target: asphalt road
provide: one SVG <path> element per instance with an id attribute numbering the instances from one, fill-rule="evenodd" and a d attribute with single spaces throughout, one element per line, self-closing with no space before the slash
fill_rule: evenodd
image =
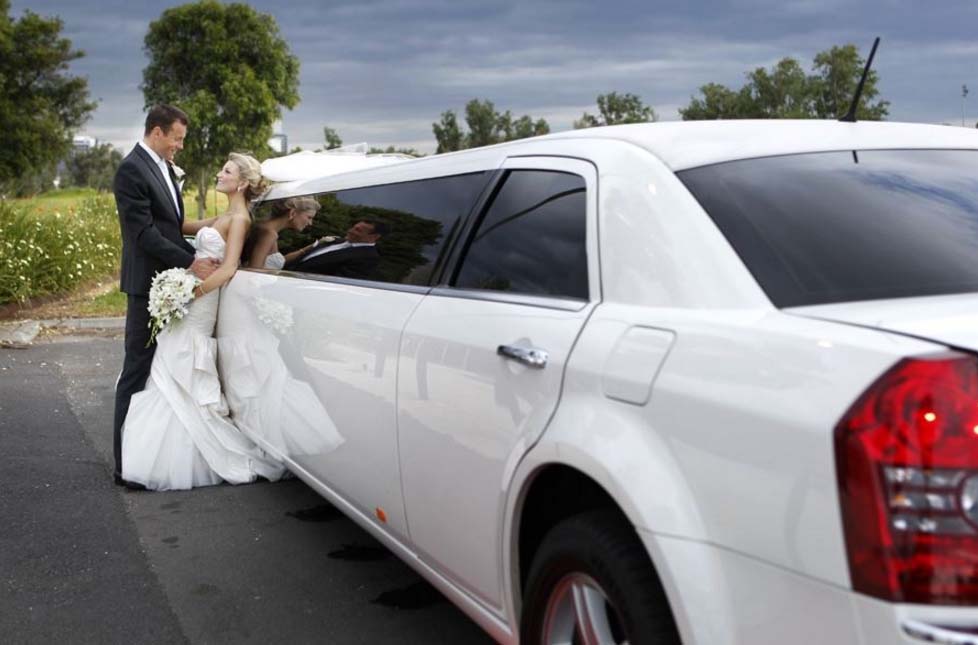
<path id="1" fill-rule="evenodd" d="M 5 643 L 489 643 L 489 637 L 422 579 L 298 480 L 161 493 L 127 491 L 111 484 L 111 423 L 114 380 L 120 368 L 122 346 L 120 338 L 67 336 L 43 340 L 28 350 L 0 350 L 0 639 Z"/>

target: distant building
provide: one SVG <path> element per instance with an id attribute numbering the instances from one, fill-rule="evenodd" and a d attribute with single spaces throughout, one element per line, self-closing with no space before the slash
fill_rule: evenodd
<path id="1" fill-rule="evenodd" d="M 283 155 L 288 153 L 288 144 L 287 135 L 283 133 L 277 133 L 268 139 L 268 144 L 275 153 Z"/>
<path id="2" fill-rule="evenodd" d="M 98 146 L 98 140 L 92 137 L 81 135 L 77 135 L 73 137 L 73 152 L 86 152 L 93 149 Z"/>

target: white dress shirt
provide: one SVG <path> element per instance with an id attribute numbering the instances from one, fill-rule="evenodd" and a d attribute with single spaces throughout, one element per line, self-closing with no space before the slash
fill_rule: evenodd
<path id="1" fill-rule="evenodd" d="M 301 259 L 301 261 L 306 261 L 313 258 L 330 252 L 356 247 L 371 246 L 375 246 L 375 243 L 352 243 L 348 241 L 344 241 L 326 245 L 326 246 L 317 247 Z"/>
<path id="2" fill-rule="evenodd" d="M 173 203 L 179 215 L 180 209 L 177 198 L 177 194 L 170 175 L 168 163 L 153 150 L 143 141 L 137 142 L 151 157 L 158 166 L 169 189 Z"/>

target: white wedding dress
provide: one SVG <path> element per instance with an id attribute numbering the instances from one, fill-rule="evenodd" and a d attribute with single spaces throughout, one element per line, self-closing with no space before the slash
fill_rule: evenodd
<path id="1" fill-rule="evenodd" d="M 231 420 L 217 371 L 217 340 L 213 337 L 220 293 L 215 290 L 193 301 L 186 316 L 160 333 L 157 338 L 158 343 L 145 389 L 132 397 L 123 429 L 122 463 L 124 479 L 141 484 L 152 490 L 176 490 L 217 484 L 223 481 L 236 484 L 254 481 L 258 475 L 273 481 L 281 478 L 285 471 L 284 466 L 269 456 L 238 430 Z M 225 241 L 216 229 L 204 226 L 196 235 L 197 257 L 224 259 Z"/>

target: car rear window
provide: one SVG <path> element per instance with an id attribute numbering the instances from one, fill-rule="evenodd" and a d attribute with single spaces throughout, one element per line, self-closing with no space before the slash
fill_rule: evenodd
<path id="1" fill-rule="evenodd" d="M 774 304 L 780 307 L 978 291 L 978 150 L 878 150 L 803 154 L 734 161 L 682 171 L 677 174 L 726 237 Z"/>

